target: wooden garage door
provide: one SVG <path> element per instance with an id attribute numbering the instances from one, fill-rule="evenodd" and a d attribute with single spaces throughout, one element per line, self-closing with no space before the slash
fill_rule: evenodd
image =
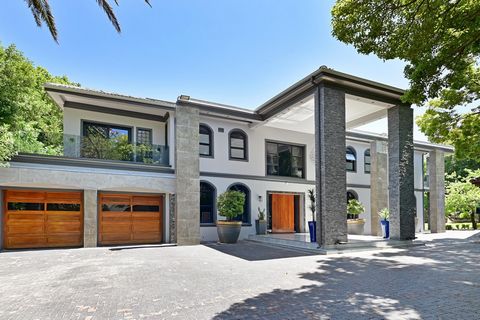
<path id="1" fill-rule="evenodd" d="M 4 196 L 4 245 L 6 249 L 27 248 L 68 247 L 75 247 L 82 246 L 83 242 L 83 219 L 82 196 L 82 192 L 62 192 L 52 191 L 52 192 L 28 190 L 6 190 Z"/>
<path id="2" fill-rule="evenodd" d="M 121 194 L 113 194 L 101 193 L 99 196 L 100 209 L 99 207 L 99 243 L 103 245 L 116 244 L 138 244 L 161 243 L 162 237 L 163 195 L 143 195 Z"/>

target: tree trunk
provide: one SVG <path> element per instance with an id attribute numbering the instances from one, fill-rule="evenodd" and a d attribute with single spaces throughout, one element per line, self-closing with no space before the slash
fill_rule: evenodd
<path id="1" fill-rule="evenodd" d="M 475 210 L 473 210 L 470 215 L 471 220 L 473 229 L 476 230 L 477 230 L 477 224 L 475 218 L 475 214 L 476 214 Z"/>

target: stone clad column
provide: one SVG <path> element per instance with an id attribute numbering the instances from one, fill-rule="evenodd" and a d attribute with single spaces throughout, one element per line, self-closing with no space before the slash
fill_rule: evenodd
<path id="1" fill-rule="evenodd" d="M 372 141 L 370 146 L 371 168 L 370 178 L 371 182 L 370 196 L 371 202 L 371 231 L 372 235 L 381 235 L 380 219 L 377 213 L 384 208 L 388 208 L 388 146 L 386 142 L 382 141 Z"/>
<path id="2" fill-rule="evenodd" d="M 430 228 L 432 233 L 438 233 L 445 232 L 445 170 L 444 153 L 439 150 L 434 150 L 429 153 L 429 159 L 428 157 L 429 165 L 429 208 L 430 206 L 429 214 Z"/>
<path id="3" fill-rule="evenodd" d="M 84 247 L 97 247 L 97 240 L 98 228 L 97 230 L 98 222 L 97 213 L 98 207 L 98 203 L 97 190 L 84 190 L 83 195 L 84 199 L 83 203 L 84 215 Z"/>
<path id="4" fill-rule="evenodd" d="M 413 111 L 409 106 L 403 105 L 391 107 L 388 111 L 388 135 L 389 177 L 389 198 L 390 220 L 390 238 L 394 240 L 410 240 L 415 238 L 415 228 L 416 206 L 414 191 L 414 167 L 413 124 Z"/>
<path id="5" fill-rule="evenodd" d="M 317 241 L 321 247 L 347 241 L 346 192 L 346 176 L 345 153 L 346 148 L 345 121 L 345 92 L 320 84 L 315 94 L 315 145 L 316 189 Z"/>
<path id="6" fill-rule="evenodd" d="M 175 116 L 175 160 L 176 182 L 176 234 L 177 244 L 182 245 L 191 245 L 200 243 L 200 219 L 199 214 L 200 210 L 199 161 L 199 108 L 182 105 L 177 105 Z"/>

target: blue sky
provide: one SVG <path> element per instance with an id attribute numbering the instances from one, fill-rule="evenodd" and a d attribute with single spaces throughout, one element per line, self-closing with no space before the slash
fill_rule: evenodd
<path id="1" fill-rule="evenodd" d="M 148 7 L 142 0 L 124 0 L 114 9 L 121 24 L 122 33 L 118 35 L 94 0 L 73 1 L 50 0 L 59 31 L 59 44 L 54 42 L 46 28 L 38 29 L 24 1 L 14 0 L 3 0 L 0 15 L 0 40 L 3 46 L 13 43 L 28 57 L 37 64 L 45 67 L 53 74 L 64 75 L 86 87 L 111 91 L 137 96 L 156 98 L 174 101 L 179 94 L 187 94 L 193 97 L 249 108 L 254 108 L 322 65 L 326 65 L 337 70 L 403 88 L 407 87 L 408 83 L 403 76 L 403 63 L 398 61 L 384 62 L 376 57 L 357 54 L 353 47 L 344 44 L 331 37 L 331 20 L 330 11 L 334 1 L 328 0 L 257 0 L 253 1 L 237 0 L 151 0 L 153 8 Z"/>

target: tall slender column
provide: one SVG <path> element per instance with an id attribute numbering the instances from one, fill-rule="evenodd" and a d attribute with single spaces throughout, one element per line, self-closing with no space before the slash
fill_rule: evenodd
<path id="1" fill-rule="evenodd" d="M 389 167 L 389 198 L 390 220 L 390 238 L 396 240 L 409 240 L 415 238 L 415 222 L 416 210 L 414 190 L 414 175 L 413 130 L 413 110 L 408 106 L 402 105 L 391 107 L 388 111 L 388 145 Z"/>
<path id="2" fill-rule="evenodd" d="M 346 200 L 345 131 L 345 95 L 343 91 L 322 85 L 317 88 L 315 95 L 315 141 L 316 159 L 315 163 L 316 171 L 316 190 L 317 240 L 320 246 L 327 246 L 347 241 Z"/>
<path id="3" fill-rule="evenodd" d="M 371 160 L 371 171 L 370 175 L 371 185 L 370 193 L 371 205 L 371 235 L 381 235 L 381 230 L 378 213 L 384 208 L 388 208 L 388 146 L 386 142 L 382 141 L 375 141 L 377 140 L 371 142 L 370 152 Z"/>
<path id="4" fill-rule="evenodd" d="M 176 199 L 176 234 L 177 244 L 182 245 L 190 245 L 200 243 L 200 219 L 199 214 L 200 210 L 199 161 L 199 112 L 198 108 L 182 105 L 178 105 L 175 114 L 176 119 L 175 130 L 175 141 Z"/>
<path id="5" fill-rule="evenodd" d="M 439 150 L 434 150 L 429 153 L 429 159 L 428 157 L 429 165 L 429 208 L 430 206 L 429 214 L 430 228 L 432 233 L 438 233 L 445 232 L 445 170 L 444 153 Z"/>
<path id="6" fill-rule="evenodd" d="M 84 247 L 97 247 L 98 222 L 97 213 L 98 207 L 98 203 L 97 190 L 84 190 L 83 195 L 84 199 L 83 203 L 84 213 Z"/>

